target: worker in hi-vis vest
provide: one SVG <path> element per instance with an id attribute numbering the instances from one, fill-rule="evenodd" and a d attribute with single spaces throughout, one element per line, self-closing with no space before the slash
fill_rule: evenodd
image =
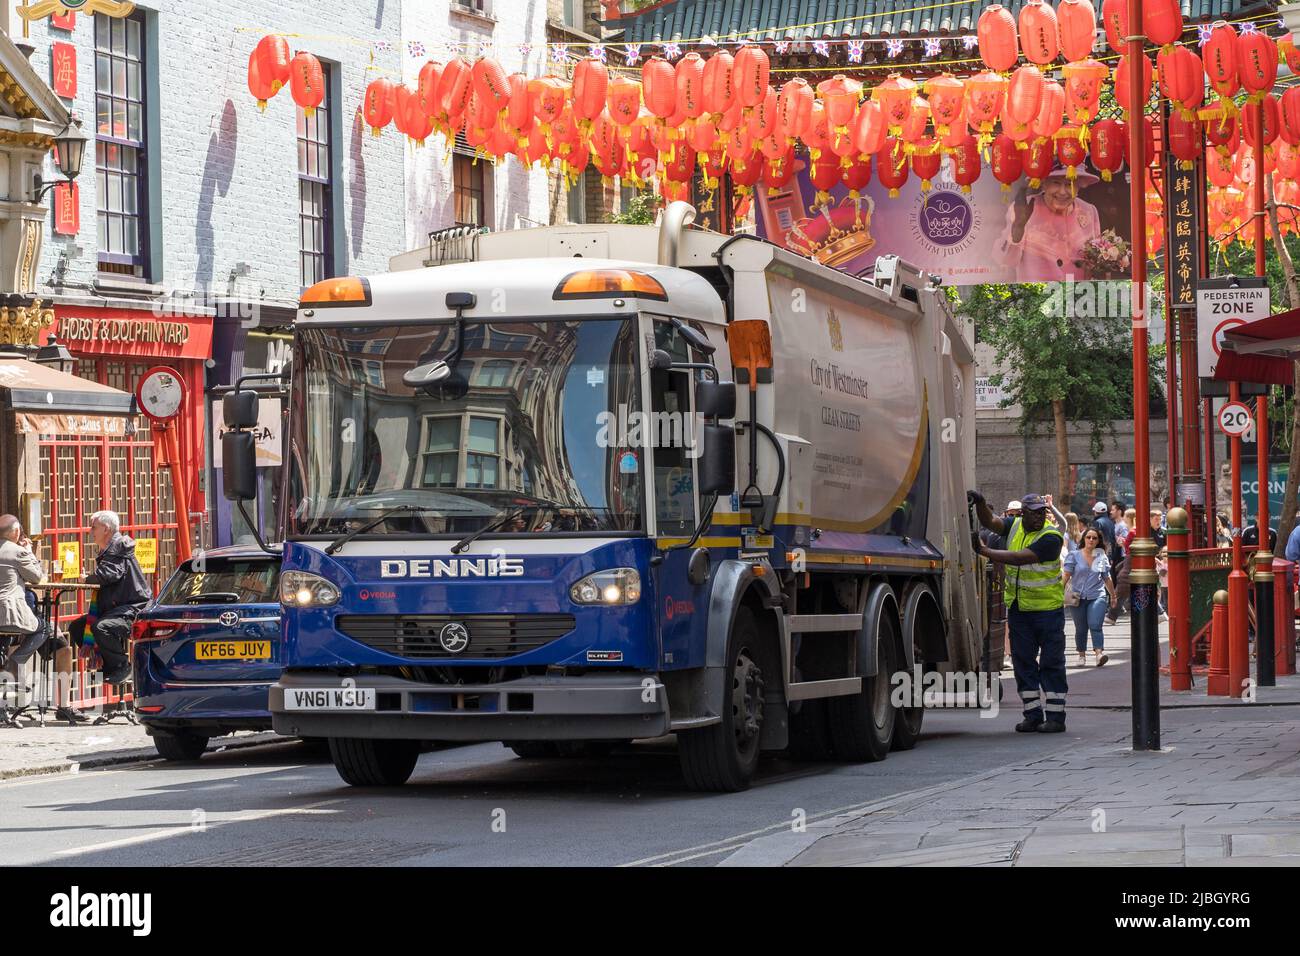
<path id="1" fill-rule="evenodd" d="M 1067 689 L 1064 597 L 1061 556 L 1063 541 L 1062 531 L 1047 522 L 1048 501 L 1038 494 L 1027 494 L 1021 497 L 1022 515 L 1017 519 L 995 517 L 980 493 L 973 491 L 967 493 L 983 526 L 995 534 L 978 543 L 978 552 L 988 559 L 1007 566 L 1004 575 L 1004 593 L 1015 678 L 1023 705 L 1023 720 L 1015 727 L 1018 732 L 1064 732 Z"/>

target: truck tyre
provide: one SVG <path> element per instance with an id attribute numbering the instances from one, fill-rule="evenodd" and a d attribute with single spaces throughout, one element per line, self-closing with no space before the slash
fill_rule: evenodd
<path id="1" fill-rule="evenodd" d="M 831 737 L 836 758 L 857 762 L 874 762 L 886 759 L 894 736 L 897 712 L 891 702 L 891 677 L 898 669 L 898 623 L 887 607 L 881 611 L 878 644 L 877 674 L 870 677 L 864 676 L 862 690 L 858 694 L 829 698 L 828 705 Z"/>
<path id="2" fill-rule="evenodd" d="M 892 741 L 891 749 L 897 751 L 904 751 L 913 749 L 920 737 L 924 714 L 924 707 L 907 707 L 898 709 Z"/>
<path id="3" fill-rule="evenodd" d="M 560 750 L 556 743 L 551 741 L 531 740 L 506 742 L 506 746 L 522 759 L 537 759 L 559 757 Z"/>
<path id="4" fill-rule="evenodd" d="M 757 664 L 760 655 L 757 645 L 759 634 L 752 612 L 742 607 L 737 613 L 727 645 L 727 662 L 721 721 L 715 725 L 678 733 L 679 759 L 687 785 L 691 790 L 717 792 L 738 792 L 748 788 L 757 767 L 762 721 L 764 678 Z"/>
<path id="5" fill-rule="evenodd" d="M 207 736 L 186 732 L 163 734 L 158 732 L 153 737 L 156 750 L 165 760 L 179 762 L 190 762 L 198 760 L 205 751 L 209 740 Z"/>
<path id="6" fill-rule="evenodd" d="M 828 761 L 834 757 L 828 722 L 826 699 L 809 699 L 801 702 L 799 712 L 791 715 L 788 753 L 791 758 L 803 761 Z"/>
<path id="7" fill-rule="evenodd" d="M 405 783 L 413 771 L 420 753 L 419 741 L 330 737 L 329 744 L 331 759 L 341 778 L 351 786 L 365 787 L 378 786 L 397 786 Z"/>

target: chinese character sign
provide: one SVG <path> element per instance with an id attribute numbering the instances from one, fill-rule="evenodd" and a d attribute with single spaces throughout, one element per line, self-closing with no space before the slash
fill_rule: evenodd
<path id="1" fill-rule="evenodd" d="M 80 205 L 79 188 L 77 184 L 64 182 L 58 185 L 54 191 L 54 232 L 59 235 L 77 235 L 80 227 Z"/>
<path id="2" fill-rule="evenodd" d="M 61 97 L 71 99 L 76 97 L 77 89 L 77 70 L 76 49 L 72 44 L 64 42 L 53 43 L 51 51 L 51 86 L 55 93 Z"/>
<path id="3" fill-rule="evenodd" d="M 1196 284 L 1199 277 L 1199 262 L 1197 238 L 1197 226 L 1201 203 L 1194 166 L 1183 170 L 1179 161 L 1171 155 L 1168 159 L 1168 239 L 1167 243 L 1168 281 L 1170 300 L 1173 307 L 1196 308 Z"/>

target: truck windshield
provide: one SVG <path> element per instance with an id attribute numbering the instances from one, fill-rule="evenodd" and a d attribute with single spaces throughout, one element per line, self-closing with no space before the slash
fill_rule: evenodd
<path id="1" fill-rule="evenodd" d="M 288 531 L 295 536 L 342 534 L 389 512 L 367 534 L 411 533 L 462 536 L 505 516 L 520 512 L 495 533 L 634 532 L 643 531 L 643 450 L 628 443 L 627 415 L 640 406 L 635 324 L 631 319 L 630 320 L 466 321 L 463 346 L 449 376 L 424 388 L 405 384 L 404 373 L 440 360 L 451 361 L 458 348 L 455 322 L 300 329 L 292 399 Z"/>

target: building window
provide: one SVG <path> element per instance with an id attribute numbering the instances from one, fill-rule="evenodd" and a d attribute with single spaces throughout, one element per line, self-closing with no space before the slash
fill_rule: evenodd
<path id="1" fill-rule="evenodd" d="M 569 223 L 586 223 L 586 187 L 585 177 L 580 176 L 567 188 L 567 219 Z"/>
<path id="2" fill-rule="evenodd" d="M 94 16 L 95 46 L 96 141 L 98 258 L 101 271 L 144 278 L 147 241 L 146 190 L 143 22 L 141 13 L 123 19 L 99 15 Z"/>
<path id="3" fill-rule="evenodd" d="M 456 487 L 459 457 L 461 418 L 451 417 L 426 419 L 426 435 L 422 466 L 422 480 L 424 485 L 436 487 Z"/>
<path id="4" fill-rule="evenodd" d="M 453 0 L 454 7 L 486 15 L 490 14 L 490 0 Z"/>
<path id="5" fill-rule="evenodd" d="M 351 377 L 354 384 L 363 382 L 377 388 L 382 388 L 384 384 L 383 367 L 381 362 L 371 360 L 349 359 L 349 366 L 352 373 Z"/>
<path id="6" fill-rule="evenodd" d="M 489 225 L 487 218 L 486 196 L 489 182 L 485 169 L 486 163 L 476 161 L 473 151 L 467 147 L 462 134 L 457 134 L 453 158 L 454 212 L 456 224 L 484 226 Z"/>
<path id="7" fill-rule="evenodd" d="M 584 21 L 584 0 L 563 0 L 564 26 L 578 30 L 585 30 Z"/>
<path id="8" fill-rule="evenodd" d="M 494 418 L 470 417 L 467 446 L 465 486 L 471 488 L 496 488 L 500 453 L 498 430 L 498 420 Z"/>
<path id="9" fill-rule="evenodd" d="M 300 214 L 300 283 L 304 288 L 333 275 L 332 166 L 328 93 L 309 117 L 303 108 L 297 108 L 297 135 Z M 324 66 L 326 91 L 330 89 L 328 66 Z"/>
<path id="10" fill-rule="evenodd" d="M 514 366 L 513 362 L 506 360 L 488 360 L 481 363 L 476 371 L 473 384 L 488 387 L 505 387 L 509 382 Z"/>
<path id="11" fill-rule="evenodd" d="M 422 483 L 428 487 L 499 488 L 501 449 L 501 420 L 496 417 L 464 415 L 460 416 L 430 416 L 425 418 L 425 430 L 421 466 Z"/>

